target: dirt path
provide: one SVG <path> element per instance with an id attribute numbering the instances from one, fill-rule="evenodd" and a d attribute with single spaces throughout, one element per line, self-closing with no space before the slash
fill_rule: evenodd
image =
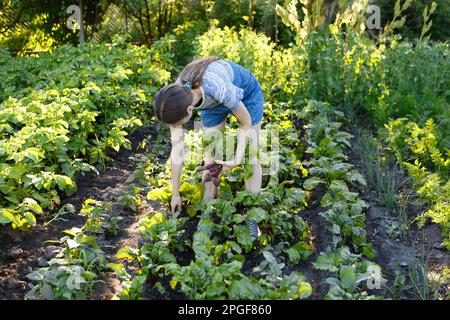
<path id="1" fill-rule="evenodd" d="M 407 299 L 420 299 L 419 289 L 422 284 L 414 276 L 413 270 L 417 268 L 425 267 L 428 272 L 428 277 L 441 274 L 444 267 L 449 265 L 449 255 L 447 250 L 443 249 L 440 245 L 443 241 L 442 234 L 438 225 L 430 223 L 420 230 L 415 224 L 411 224 L 408 232 L 402 239 L 394 239 L 389 236 L 388 231 L 389 222 L 395 220 L 385 207 L 380 207 L 373 203 L 366 214 L 367 230 L 370 242 L 372 242 L 378 253 L 375 261 L 382 266 L 383 276 L 389 281 L 388 285 L 392 287 L 396 279 L 400 274 L 404 276 L 406 280 L 405 286 L 399 288 L 401 291 L 398 298 Z M 449 293 L 450 284 L 446 283 L 439 288 L 431 288 L 431 292 L 437 290 L 444 296 Z M 416 282 L 419 288 L 411 287 L 412 281 Z M 391 292 L 384 290 L 385 296 L 390 296 Z M 415 207 L 413 206 L 408 209 L 412 212 Z"/>
<path id="2" fill-rule="evenodd" d="M 141 155 L 142 150 L 138 150 L 138 145 L 145 137 L 154 131 L 150 128 L 140 128 L 129 137 L 132 144 L 132 150 L 123 149 L 118 153 L 114 153 L 109 156 L 113 159 L 99 175 L 93 174 L 82 176 L 77 181 L 78 191 L 70 197 L 63 198 L 60 206 L 69 203 L 75 206 L 77 213 L 81 208 L 82 203 L 89 198 L 113 203 L 111 215 L 124 216 L 120 223 L 120 231 L 118 235 L 108 238 L 99 238 L 99 243 L 105 251 L 109 259 L 112 259 L 118 248 L 129 245 L 137 246 L 140 238 L 137 223 L 140 218 L 149 210 L 144 206 L 134 215 L 127 215 L 122 208 L 114 203 L 127 186 L 126 180 L 136 167 L 136 163 Z M 29 289 L 26 275 L 38 267 L 46 266 L 47 260 L 51 259 L 54 246 L 49 246 L 43 243 L 48 240 L 58 239 L 63 236 L 62 231 L 74 227 L 80 227 L 85 223 L 85 218 L 76 214 L 68 214 L 63 216 L 63 220 L 57 220 L 44 227 L 45 221 L 39 221 L 38 225 L 26 232 L 16 232 L 8 227 L 0 227 L 0 299 L 22 299 Z M 108 299 L 112 297 L 115 287 L 118 283 L 114 273 L 108 271 L 104 277 L 105 283 L 96 288 L 94 298 Z"/>
<path id="3" fill-rule="evenodd" d="M 444 267 L 449 266 L 449 252 L 442 247 L 443 237 L 438 225 L 430 222 L 422 228 L 418 228 L 417 223 L 413 220 L 427 208 L 418 205 L 411 199 L 405 207 L 405 213 L 409 222 L 409 227 L 403 236 L 393 237 L 390 233 L 393 224 L 399 223 L 399 216 L 382 206 L 375 190 L 369 186 L 366 191 L 361 193 L 361 198 L 371 206 L 366 211 L 366 229 L 369 241 L 373 244 L 377 254 L 375 260 L 382 268 L 383 277 L 387 280 L 386 286 L 373 294 L 399 299 L 421 299 L 419 291 L 421 283 L 416 283 L 416 288 L 411 282 L 419 280 L 414 278 L 413 269 L 424 267 L 426 272 L 425 276 L 441 275 Z M 349 154 L 350 162 L 361 172 L 361 164 L 355 152 Z M 439 290 L 442 296 L 448 295 L 450 291 L 450 282 L 438 288 L 429 288 L 433 291 Z M 398 286 L 398 292 L 391 292 L 395 287 L 395 282 L 400 280 L 401 276 L 405 277 L 405 283 Z M 396 194 L 409 193 L 408 185 L 401 185 Z M 398 181 L 404 181 L 406 177 L 398 176 Z M 395 170 L 400 175 L 400 169 Z"/>
<path id="4" fill-rule="evenodd" d="M 318 204 L 317 207 L 307 211 L 304 211 L 302 216 L 309 225 L 311 229 L 311 242 L 313 245 L 314 251 L 308 258 L 306 261 L 302 262 L 294 268 L 294 271 L 299 271 L 308 279 L 313 289 L 311 299 L 316 300 L 322 300 L 328 291 L 328 285 L 326 282 L 326 278 L 330 276 L 331 274 L 325 271 L 318 270 L 313 267 L 313 264 L 322 251 L 324 253 L 331 242 L 331 238 L 329 233 L 325 228 L 325 224 L 319 214 L 323 210 Z"/>

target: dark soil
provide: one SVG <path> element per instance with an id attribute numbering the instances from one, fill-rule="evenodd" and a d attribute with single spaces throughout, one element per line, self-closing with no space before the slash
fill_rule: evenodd
<path id="1" fill-rule="evenodd" d="M 38 225 L 25 232 L 19 232 L 12 230 L 8 225 L 0 228 L 0 300 L 23 299 L 29 288 L 26 275 L 46 263 L 46 251 L 47 245 L 43 242 L 61 238 L 63 230 L 75 227 L 82 227 L 85 221 L 83 216 L 68 214 L 46 226 L 44 221 L 39 221 Z M 108 154 L 111 158 L 105 169 L 101 170 L 99 175 L 93 174 L 88 174 L 79 177 L 77 181 L 78 191 L 71 196 L 62 198 L 60 207 L 70 202 L 78 211 L 85 200 L 91 198 L 97 200 L 114 202 L 123 191 L 127 178 L 134 170 L 137 159 L 140 155 L 138 148 L 139 143 L 155 130 L 142 127 L 129 136 L 132 143 L 132 150 L 123 149 L 119 152 Z M 112 205 L 112 215 L 125 215 L 120 224 L 120 233 L 116 236 L 98 240 L 112 260 L 117 249 L 125 245 L 138 246 L 139 234 L 137 222 L 147 212 L 148 208 L 143 207 L 134 215 L 127 215 L 120 206 Z M 105 283 L 97 287 L 93 298 L 108 299 L 112 297 L 115 286 L 119 285 L 114 273 L 108 272 L 105 276 Z"/>
<path id="2" fill-rule="evenodd" d="M 410 267 L 419 262 L 425 263 L 429 271 L 438 273 L 449 264 L 448 252 L 440 247 L 442 236 L 438 226 L 433 223 L 420 230 L 415 224 L 411 224 L 408 234 L 400 239 L 392 239 L 387 232 L 389 225 L 395 218 L 387 209 L 379 205 L 376 194 L 369 190 L 362 194 L 362 198 L 372 205 L 366 212 L 367 233 L 370 241 L 378 253 L 375 261 L 382 266 L 383 275 L 388 281 L 385 287 L 371 294 L 392 296 L 388 288 L 392 288 L 397 271 L 408 278 Z M 122 215 L 119 235 L 99 237 L 98 241 L 107 255 L 109 261 L 116 262 L 115 255 L 118 249 L 125 246 L 139 247 L 144 242 L 139 233 L 139 221 L 147 212 L 159 208 L 158 204 L 145 201 L 136 213 L 127 212 L 124 208 L 114 203 L 128 185 L 126 180 L 136 167 L 138 159 L 143 151 L 138 149 L 139 142 L 155 132 L 152 128 L 141 128 L 129 137 L 133 145 L 132 150 L 125 150 L 109 155 L 112 159 L 98 176 L 94 174 L 82 175 L 77 181 L 78 191 L 70 197 L 63 197 L 61 205 L 72 203 L 78 211 L 85 200 L 89 198 L 113 203 L 111 215 Z M 26 275 L 47 261 L 49 246 L 43 243 L 48 240 L 61 238 L 63 230 L 82 226 L 85 221 L 84 217 L 77 215 L 64 215 L 62 219 L 56 220 L 46 226 L 43 219 L 33 228 L 26 232 L 17 232 L 8 227 L 0 227 L 0 299 L 23 299 L 26 292 L 30 289 Z M 316 188 L 309 200 L 310 206 L 298 213 L 304 218 L 311 228 L 309 241 L 314 250 L 310 257 L 293 268 L 286 267 L 287 270 L 300 272 L 306 277 L 313 287 L 312 299 L 323 299 L 328 290 L 326 279 L 331 274 L 314 268 L 313 263 L 321 252 L 326 251 L 331 242 L 330 234 L 326 229 L 323 220 L 319 215 L 322 210 L 319 203 L 325 191 Z M 144 287 L 143 298 L 150 299 L 187 299 L 184 295 L 170 288 L 169 283 L 170 278 L 166 277 L 162 279 L 148 279 Z M 120 283 L 115 273 L 107 271 L 96 285 L 91 299 L 110 299 L 117 293 Z M 188 265 L 194 258 L 194 253 L 189 245 L 196 230 L 198 219 L 192 218 L 187 221 L 182 241 L 186 244 L 186 250 L 174 253 L 180 265 Z M 247 254 L 243 270 L 244 274 L 250 274 L 253 267 L 260 263 L 262 255 L 252 252 Z M 417 298 L 412 288 L 398 296 L 405 299 Z M 415 217 L 422 209 L 415 206 L 409 206 L 409 217 Z M 158 280 L 166 291 L 162 294 L 153 286 Z M 358 165 L 358 159 L 351 153 L 349 162 Z M 448 292 L 448 287 L 441 289 Z"/>

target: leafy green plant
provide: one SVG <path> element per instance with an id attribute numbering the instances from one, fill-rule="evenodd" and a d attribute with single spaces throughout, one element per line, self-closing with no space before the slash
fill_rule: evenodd
<path id="1" fill-rule="evenodd" d="M 92 234 L 100 234 L 105 233 L 117 234 L 119 230 L 118 225 L 119 221 L 123 218 L 116 216 L 111 216 L 111 205 L 107 202 L 102 202 L 91 199 L 88 199 L 83 202 L 82 207 L 80 211 L 80 215 L 88 217 L 83 227 L 83 231 Z"/>
<path id="2" fill-rule="evenodd" d="M 38 282 L 26 295 L 25 299 L 43 298 L 47 300 L 61 300 L 86 299 L 92 290 L 93 281 L 96 277 L 95 273 L 86 270 L 82 267 L 78 265 L 68 265 L 66 261 L 61 259 L 49 261 L 49 267 L 39 269 L 27 275 L 27 279 Z"/>
<path id="3" fill-rule="evenodd" d="M 135 186 L 130 186 L 125 193 L 118 197 L 117 202 L 118 204 L 123 205 L 125 209 L 128 209 L 136 213 L 140 206 L 142 197 L 141 192 L 143 189 L 139 187 Z"/>
<path id="4" fill-rule="evenodd" d="M 27 279 L 37 282 L 26 295 L 26 299 L 43 298 L 48 300 L 59 299 L 86 299 L 88 295 L 92 292 L 94 281 L 97 276 L 95 272 L 101 272 L 106 266 L 106 258 L 104 252 L 97 244 L 95 237 L 87 235 L 79 227 L 64 231 L 67 235 L 62 238 L 58 241 L 48 241 L 57 243 L 63 247 L 55 257 L 48 262 L 49 266 L 38 269 L 27 275 Z"/>
<path id="5" fill-rule="evenodd" d="M 428 218 L 441 226 L 445 238 L 444 242 L 444 246 L 449 248 L 450 242 L 449 238 L 450 232 L 450 206 L 447 200 L 450 196 L 450 184 L 448 180 L 450 164 L 450 152 L 447 148 L 447 155 L 443 154 L 438 147 L 437 138 L 434 121 L 429 118 L 422 129 L 415 123 L 402 118 L 393 121 L 386 125 L 386 134 L 385 138 L 390 150 L 404 167 L 406 167 L 413 181 L 413 187 L 423 203 L 425 203 L 430 206 L 423 214 L 418 217 L 419 225 L 423 226 Z"/>
<path id="6" fill-rule="evenodd" d="M 335 253 L 321 253 L 314 264 L 314 267 L 321 270 L 337 273 L 337 277 L 329 277 L 326 282 L 330 284 L 329 290 L 325 298 L 328 299 L 338 300 L 345 299 L 373 299 L 377 297 L 373 296 L 369 296 L 366 292 L 361 290 L 360 284 L 370 281 L 377 281 L 380 288 L 385 279 L 372 278 L 378 276 L 370 270 L 376 270 L 380 268 L 375 264 L 366 260 L 361 260 L 360 255 L 352 254 L 349 249 L 350 248 L 344 246 L 339 248 Z"/>
<path id="7" fill-rule="evenodd" d="M 46 208 L 52 209 L 60 203 L 60 193 L 72 194 L 76 189 L 75 181 L 78 175 L 88 171 L 98 172 L 94 164 L 104 164 L 109 158 L 107 154 L 108 150 L 118 151 L 121 147 L 130 148 L 131 144 L 126 135 L 138 126 L 142 126 L 142 120 L 148 120 L 149 97 L 156 92 L 157 88 L 169 78 L 169 73 L 165 70 L 169 57 L 159 53 L 157 49 L 136 48 L 123 43 L 119 45 L 88 44 L 75 48 L 67 45 L 57 49 L 51 54 L 44 54 L 35 58 L 8 58 L 0 68 L 0 74 L 3 80 L 0 89 L 0 192 L 3 196 L 0 201 L 0 223 L 24 230 L 35 224 L 35 215 Z M 34 199 L 39 207 L 33 205 L 33 210 L 28 210 L 29 199 Z M 92 56 L 107 57 L 92 63 Z M 18 81 L 17 74 L 21 76 L 28 81 Z"/>

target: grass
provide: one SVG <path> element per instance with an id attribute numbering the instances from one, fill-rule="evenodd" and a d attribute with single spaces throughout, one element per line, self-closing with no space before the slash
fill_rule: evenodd
<path id="1" fill-rule="evenodd" d="M 448 267 L 444 266 L 443 270 L 437 271 L 430 270 L 428 258 L 431 248 L 427 247 L 422 243 L 419 251 L 420 253 L 419 257 L 413 262 L 409 268 L 408 276 L 408 280 L 411 284 L 416 299 L 421 300 L 448 300 L 450 297 L 450 292 L 448 291 L 449 275 Z"/>
<path id="2" fill-rule="evenodd" d="M 437 293 L 433 292 L 429 282 L 428 276 L 429 272 L 427 265 L 427 261 L 426 254 L 427 250 L 422 243 L 420 251 L 420 255 L 417 260 L 414 261 L 409 268 L 408 276 L 411 283 L 413 287 L 416 298 L 420 300 L 425 300 L 436 299 L 432 297 Z"/>
<path id="3" fill-rule="evenodd" d="M 371 186 L 376 190 L 378 195 L 379 195 L 381 204 L 393 212 L 398 205 L 397 196 L 397 192 L 400 186 L 399 175 L 399 168 L 395 165 L 389 165 L 381 152 L 379 143 L 367 129 L 355 128 L 355 135 L 356 140 L 355 147 L 355 151 L 361 162 L 361 169 L 369 184 Z"/>

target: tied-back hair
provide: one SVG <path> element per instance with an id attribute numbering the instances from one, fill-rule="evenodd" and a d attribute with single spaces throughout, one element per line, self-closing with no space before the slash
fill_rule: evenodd
<path id="1" fill-rule="evenodd" d="M 203 75 L 207 68 L 210 63 L 220 59 L 216 56 L 211 56 L 207 57 L 201 57 L 194 60 L 187 65 L 181 72 L 178 78 L 182 86 L 188 82 L 192 83 L 192 88 L 197 88 L 201 85 L 202 81 Z"/>
<path id="2" fill-rule="evenodd" d="M 193 95 L 190 88 L 190 86 L 185 83 L 190 83 L 193 89 L 199 88 L 202 83 L 203 75 L 210 63 L 220 59 L 216 56 L 198 58 L 188 64 L 181 72 L 176 82 L 165 86 L 160 89 L 156 95 L 154 101 L 154 110 L 158 119 L 164 123 L 171 124 L 177 123 L 188 115 L 187 108 L 193 103 Z"/>

